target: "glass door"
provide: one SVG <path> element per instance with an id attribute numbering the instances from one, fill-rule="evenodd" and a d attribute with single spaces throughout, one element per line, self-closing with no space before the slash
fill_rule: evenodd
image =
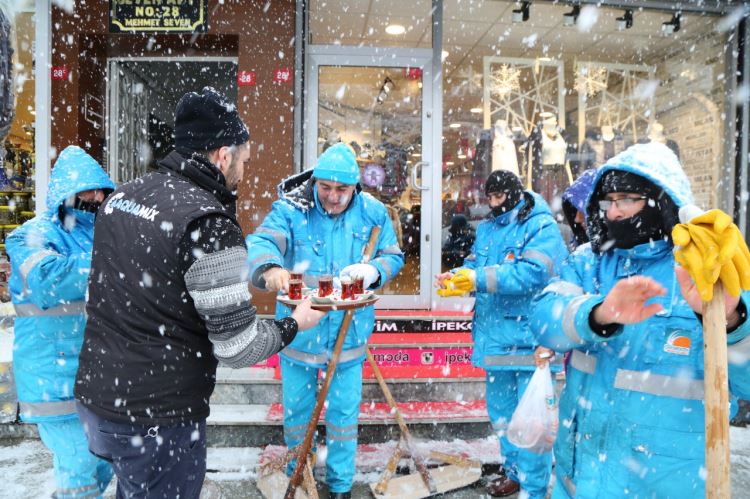
<path id="1" fill-rule="evenodd" d="M 320 154 L 329 146 L 340 141 L 351 145 L 357 154 L 362 188 L 385 204 L 405 258 L 405 265 L 399 274 L 381 290 L 380 308 L 418 309 L 429 308 L 431 288 L 430 230 L 432 219 L 432 185 L 436 162 L 431 145 L 433 127 L 431 59 L 432 49 L 383 49 L 350 47 L 318 46 L 310 49 L 306 71 L 308 77 L 305 104 L 305 169 L 312 168 Z"/>

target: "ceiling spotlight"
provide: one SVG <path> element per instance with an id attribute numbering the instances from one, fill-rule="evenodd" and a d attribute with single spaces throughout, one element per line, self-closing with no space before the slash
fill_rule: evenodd
<path id="1" fill-rule="evenodd" d="M 571 11 L 563 15 L 563 25 L 570 27 L 575 25 L 578 18 L 580 14 L 580 5 L 574 5 Z"/>
<path id="2" fill-rule="evenodd" d="M 404 26 L 397 24 L 391 24 L 385 28 L 386 33 L 394 36 L 403 34 L 406 30 Z"/>
<path id="3" fill-rule="evenodd" d="M 522 1 L 520 9 L 514 9 L 512 12 L 512 22 L 517 23 L 528 21 L 529 17 L 530 5 L 530 1 Z"/>
<path id="4" fill-rule="evenodd" d="M 666 35 L 670 35 L 679 31 L 681 26 L 681 12 L 675 13 L 670 21 L 662 23 L 662 32 Z"/>
<path id="5" fill-rule="evenodd" d="M 619 31 L 623 31 L 632 27 L 633 25 L 633 9 L 626 9 L 622 17 L 616 18 L 617 28 Z"/>
<path id="6" fill-rule="evenodd" d="M 456 129 L 461 127 L 461 124 L 459 123 L 452 123 L 448 126 L 451 128 Z"/>
<path id="7" fill-rule="evenodd" d="M 470 112 L 475 114 L 479 114 L 483 112 L 483 109 L 479 107 L 475 107 L 470 109 Z"/>

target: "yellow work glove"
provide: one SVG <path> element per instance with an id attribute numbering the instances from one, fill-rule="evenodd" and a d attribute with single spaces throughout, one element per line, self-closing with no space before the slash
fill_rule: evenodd
<path id="1" fill-rule="evenodd" d="M 475 271 L 468 269 L 459 269 L 453 276 L 452 278 L 445 281 L 444 283 L 446 287 L 438 289 L 438 295 L 442 297 L 461 296 L 476 290 L 476 275 Z"/>
<path id="2" fill-rule="evenodd" d="M 680 210 L 680 219 L 684 222 L 673 227 L 672 235 L 675 246 L 675 260 L 688 271 L 695 282 L 702 300 L 709 301 L 713 298 L 713 286 L 719 278 L 732 296 L 739 296 L 742 289 L 750 289 L 750 252 L 738 228 L 732 221 L 731 217 L 720 210 L 713 210 L 703 213 L 695 207 L 687 207 Z"/>

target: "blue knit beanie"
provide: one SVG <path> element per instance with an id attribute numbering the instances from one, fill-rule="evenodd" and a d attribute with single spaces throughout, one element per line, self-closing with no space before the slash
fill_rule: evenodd
<path id="1" fill-rule="evenodd" d="M 355 154 L 351 147 L 344 143 L 339 143 L 329 148 L 319 157 L 313 172 L 313 176 L 317 179 L 337 182 L 348 185 L 356 185 L 359 181 L 359 167 L 357 163 Z"/>

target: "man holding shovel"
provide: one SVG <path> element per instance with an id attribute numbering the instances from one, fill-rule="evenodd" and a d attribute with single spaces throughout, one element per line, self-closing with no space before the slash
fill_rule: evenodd
<path id="1" fill-rule="evenodd" d="M 579 248 L 564 265 L 559 279 L 552 282 L 536 300 L 530 325 L 542 344 L 559 352 L 571 351 L 567 380 L 560 402 L 560 423 L 555 449 L 557 479 L 552 497 L 701 497 L 705 494 L 704 363 L 704 331 L 700 322 L 701 298 L 706 291 L 701 273 L 696 274 L 701 294 L 686 270 L 675 267 L 672 236 L 680 208 L 692 204 L 690 186 L 676 156 L 664 145 L 652 143 L 634 146 L 606 162 L 598 172 L 587 205 L 587 229 L 592 242 Z M 743 284 L 750 284 L 747 247 L 733 234 L 735 247 L 745 248 L 736 257 L 735 281 L 725 283 L 734 296 L 728 296 L 722 314 L 726 320 L 725 344 L 729 349 L 729 387 L 733 394 L 746 398 L 750 395 L 748 360 L 750 325 L 746 322 L 748 295 L 740 295 L 739 276 L 744 276 Z M 708 251 L 702 255 L 687 247 L 676 250 L 679 263 L 713 260 Z M 681 245 L 690 243 L 680 228 L 674 232 Z M 709 238 L 712 227 L 702 234 Z M 708 355 L 705 364 L 708 378 Z"/>
<path id="2" fill-rule="evenodd" d="M 376 289 L 394 277 L 403 265 L 403 257 L 384 205 L 359 188 L 359 169 L 354 152 L 348 145 L 341 143 L 328 148 L 320 157 L 314 169 L 286 179 L 279 186 L 279 199 L 256 232 L 247 237 L 248 259 L 253 283 L 260 288 L 272 291 L 288 291 L 290 276 L 288 269 L 304 270 L 304 280 L 309 287 L 318 287 L 319 278 L 334 276 L 363 278 L 365 289 Z M 327 482 L 333 498 L 349 498 L 354 475 L 358 417 L 361 398 L 362 367 L 367 343 L 374 327 L 374 307 L 368 306 L 357 310 L 349 327 L 330 389 L 326 408 Z M 280 354 L 281 360 L 285 440 L 290 450 L 303 440 L 315 405 L 318 370 L 325 369 L 331 359 L 344 312 L 334 311 L 326 314 L 318 326 L 298 335 Z M 363 264 L 363 252 L 375 227 L 381 228 L 371 260 Z M 277 319 L 289 316 L 292 310 L 278 303 L 276 314 Z"/>

